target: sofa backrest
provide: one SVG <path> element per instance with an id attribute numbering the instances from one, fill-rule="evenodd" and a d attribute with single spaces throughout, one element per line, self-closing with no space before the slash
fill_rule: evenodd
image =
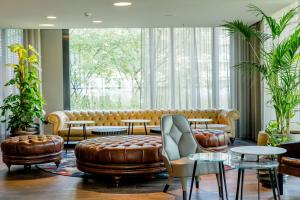
<path id="1" fill-rule="evenodd" d="M 95 126 L 122 126 L 125 124 L 120 120 L 131 119 L 147 119 L 151 120 L 150 125 L 155 125 L 160 126 L 160 119 L 162 115 L 168 115 L 166 114 L 172 115 L 179 114 L 184 116 L 187 118 L 209 118 L 213 120 L 212 123 L 219 124 L 229 124 L 229 119 L 222 115 L 221 116 L 222 109 L 212 109 L 204 110 L 196 109 L 194 110 L 144 110 L 122 111 L 64 111 L 68 117 L 70 121 L 77 120 L 90 120 L 95 121 Z"/>

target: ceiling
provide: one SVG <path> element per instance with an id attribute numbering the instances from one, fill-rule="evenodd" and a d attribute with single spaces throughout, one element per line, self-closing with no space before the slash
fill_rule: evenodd
<path id="1" fill-rule="evenodd" d="M 52 28 L 91 28 L 136 27 L 169 27 L 173 26 L 177 27 L 188 26 L 217 26 L 221 24 L 226 20 L 238 19 L 242 19 L 250 23 L 256 22 L 257 18 L 251 13 L 247 12 L 247 5 L 252 3 L 258 6 L 268 14 L 273 13 L 296 0 L 125 0 L 133 3 L 128 7 L 116 7 L 112 5 L 116 0 L 22 0 L 0 0 L 0 28 L 41 28 L 38 24 L 52 23 L 56 25 Z M 54 15 L 58 19 L 50 20 L 45 18 L 49 15 Z M 92 23 L 93 20 L 100 20 L 104 22 L 98 24 Z M 91 17 L 84 16 L 85 12 L 93 13 Z"/>

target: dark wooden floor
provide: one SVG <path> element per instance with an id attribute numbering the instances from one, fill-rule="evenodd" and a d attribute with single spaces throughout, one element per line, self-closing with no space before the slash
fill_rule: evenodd
<path id="1" fill-rule="evenodd" d="M 38 199 L 45 200 L 52 200 L 56 199 L 65 200 L 81 199 L 90 200 L 119 200 L 123 199 L 130 200 L 143 200 L 150 199 L 156 200 L 181 199 L 181 186 L 179 180 L 176 180 L 167 193 L 161 192 L 166 182 L 165 177 L 154 178 L 148 177 L 129 177 L 123 179 L 119 188 L 115 188 L 110 177 L 105 177 L 99 176 L 86 179 L 73 177 L 62 176 L 44 172 L 34 167 L 29 171 L 24 170 L 22 166 L 12 166 L 10 174 L 2 161 L 2 156 L 0 151 L 0 200 L 34 200 Z M 211 200 L 218 199 L 217 185 L 215 175 L 207 175 L 201 177 L 200 189 L 194 189 L 192 198 L 202 200 Z M 287 181 L 284 186 L 285 195 L 281 199 L 288 200 L 300 200 L 300 178 L 292 177 L 288 177 Z M 245 176 L 244 199 L 257 199 L 257 183 L 255 171 L 247 171 Z M 226 174 L 229 193 L 229 199 L 234 199 L 236 186 L 237 170 L 228 170 Z M 273 199 L 271 190 L 266 188 L 261 188 L 261 200 L 268 200 Z M 250 142 L 246 143 L 242 145 L 246 145 Z"/>
<path id="2" fill-rule="evenodd" d="M 125 199 L 139 200 L 146 199 L 181 199 L 181 193 L 180 182 L 177 180 L 167 193 L 161 193 L 166 180 L 161 178 L 160 179 L 140 178 L 137 179 L 133 178 L 123 180 L 122 184 L 120 188 L 114 188 L 109 177 L 98 177 L 90 179 L 85 179 L 72 177 L 56 176 L 39 170 L 34 167 L 31 171 L 24 171 L 22 166 L 16 166 L 12 167 L 12 172 L 8 174 L 5 166 L 2 162 L 0 165 L 0 200 L 33 199 L 49 200 L 58 199 L 86 199 L 90 200 L 95 199 L 99 200 L 104 199 L 118 200 Z M 199 190 L 194 190 L 193 199 L 211 200 L 218 199 L 215 176 L 213 175 L 207 175 L 202 177 Z M 289 200 L 300 200 L 300 178 L 289 177 L 284 187 L 285 193 L 282 199 Z M 245 178 L 246 183 L 245 188 L 245 199 L 257 199 L 256 192 L 256 177 L 254 171 L 248 171 Z M 234 199 L 236 184 L 237 170 L 231 170 L 226 172 L 230 199 Z M 262 199 L 273 199 L 270 189 L 262 188 Z"/>

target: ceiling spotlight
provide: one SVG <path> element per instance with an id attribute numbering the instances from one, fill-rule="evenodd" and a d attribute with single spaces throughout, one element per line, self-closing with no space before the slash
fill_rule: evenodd
<path id="1" fill-rule="evenodd" d="M 96 23 L 102 23 L 102 21 L 100 20 L 94 20 L 91 22 Z"/>
<path id="2" fill-rule="evenodd" d="M 164 14 L 165 17 L 175 17 L 177 15 L 175 14 Z"/>
<path id="3" fill-rule="evenodd" d="M 39 24 L 40 27 L 53 27 L 55 25 L 53 24 Z"/>
<path id="4" fill-rule="evenodd" d="M 132 4 L 131 2 L 117 2 L 112 5 L 116 6 L 121 7 L 133 5 Z"/>
<path id="5" fill-rule="evenodd" d="M 58 17 L 54 16 L 47 16 L 47 19 L 56 19 Z"/>
<path id="6" fill-rule="evenodd" d="M 89 17 L 93 16 L 92 15 L 92 13 L 90 12 L 84 12 L 84 16 Z"/>

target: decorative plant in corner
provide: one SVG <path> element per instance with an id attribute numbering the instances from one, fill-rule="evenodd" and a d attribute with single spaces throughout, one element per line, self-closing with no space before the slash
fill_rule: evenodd
<path id="1" fill-rule="evenodd" d="M 259 71 L 263 78 L 264 78 L 272 98 L 271 102 L 275 110 L 276 116 L 276 132 L 286 135 L 290 134 L 290 121 L 294 116 L 295 108 L 300 104 L 300 93 L 299 89 L 300 83 L 300 77 L 299 64 L 300 56 L 299 52 L 300 42 L 300 23 L 296 24 L 294 29 L 289 31 L 291 32 L 289 36 L 283 39 L 281 37 L 283 33 L 287 28 L 291 22 L 299 13 L 299 7 L 292 9 L 286 13 L 278 20 L 276 20 L 270 16 L 266 15 L 263 11 L 254 5 L 249 5 L 250 11 L 254 12 L 256 16 L 260 17 L 270 31 L 270 34 L 256 29 L 240 20 L 235 20 L 231 22 L 227 22 L 223 26 L 228 30 L 230 34 L 235 34 L 248 43 L 253 54 L 259 62 L 254 62 L 244 61 L 235 67 Z M 256 52 L 252 44 L 252 41 L 258 41 L 260 45 L 260 52 Z M 267 48 L 264 44 L 267 42 L 271 42 L 271 46 Z"/>
<path id="2" fill-rule="evenodd" d="M 27 130 L 31 127 L 35 127 L 35 123 L 34 123 L 37 119 L 44 120 L 43 113 L 43 105 L 45 104 L 40 91 L 40 81 L 38 75 L 39 60 L 38 59 L 39 55 L 33 47 L 29 45 L 28 50 L 19 44 L 15 44 L 8 47 L 11 52 L 18 55 L 18 64 L 9 64 L 6 66 L 12 67 L 14 72 L 14 77 L 5 84 L 5 86 L 12 86 L 17 88 L 18 90 L 17 94 L 12 94 L 7 97 L 3 100 L 3 104 L 1 107 L 0 105 L 1 115 L 3 118 L 2 122 L 8 121 L 8 131 L 10 128 L 11 134 L 16 134 L 17 132 Z"/>

